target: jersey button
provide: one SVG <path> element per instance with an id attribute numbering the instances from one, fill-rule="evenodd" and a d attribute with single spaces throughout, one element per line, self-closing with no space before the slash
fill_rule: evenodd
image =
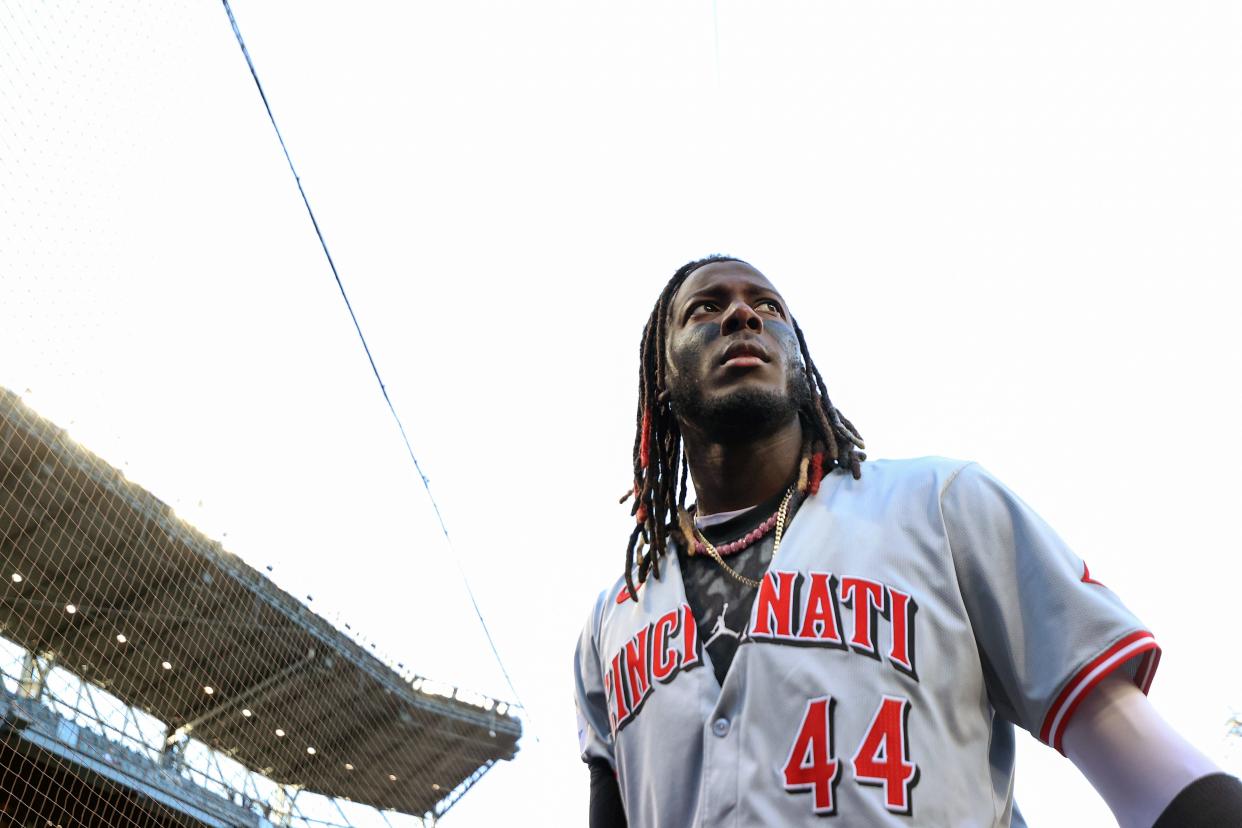
<path id="1" fill-rule="evenodd" d="M 712 723 L 712 732 L 718 737 L 726 737 L 730 730 L 730 721 L 724 718 L 719 718 Z"/>

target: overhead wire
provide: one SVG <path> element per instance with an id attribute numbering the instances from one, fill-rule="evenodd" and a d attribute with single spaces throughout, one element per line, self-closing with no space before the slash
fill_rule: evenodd
<path id="1" fill-rule="evenodd" d="M 716 77 L 717 87 L 721 82 L 720 49 L 718 0 L 712 0 L 712 12 L 713 34 L 714 53 Z"/>
<path id="2" fill-rule="evenodd" d="M 505 666 L 485 620 L 430 484 L 430 480 L 421 467 L 401 419 L 392 401 L 348 296 L 338 271 L 274 115 L 271 106 L 228 0 L 221 0 L 236 38 L 263 103 L 331 271 L 386 404 L 397 426 L 408 455 L 426 491 L 440 528 L 460 573 L 470 602 L 515 703 L 525 711 L 530 722 L 529 712 L 523 704 L 509 673 Z"/>

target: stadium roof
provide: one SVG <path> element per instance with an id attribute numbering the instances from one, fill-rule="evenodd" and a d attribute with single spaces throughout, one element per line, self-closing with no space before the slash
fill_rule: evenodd
<path id="1" fill-rule="evenodd" d="M 0 632 L 33 653 L 54 655 L 55 663 L 168 724 L 170 751 L 189 736 L 282 784 L 416 815 L 446 809 L 450 792 L 477 779 L 495 761 L 514 757 L 522 727 L 506 706 L 427 691 L 396 672 L 229 552 L 175 516 L 172 510 L 25 406 L 14 393 L 0 388 L 0 561 Z"/>

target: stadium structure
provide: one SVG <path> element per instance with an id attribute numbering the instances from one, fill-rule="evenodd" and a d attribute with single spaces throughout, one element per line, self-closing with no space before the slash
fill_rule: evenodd
<path id="1" fill-rule="evenodd" d="M 0 828 L 45 826 L 211 826 L 218 828 L 435 824 L 497 761 L 514 759 L 522 729 L 518 715 L 508 704 L 397 670 L 181 519 L 168 507 L 27 407 L 17 395 L 0 388 L 0 795 Z"/>

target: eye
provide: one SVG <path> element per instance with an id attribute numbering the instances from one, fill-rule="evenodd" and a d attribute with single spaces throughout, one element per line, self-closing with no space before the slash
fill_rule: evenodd
<path id="1" fill-rule="evenodd" d="M 755 305 L 756 309 L 763 309 L 781 316 L 783 316 L 783 310 L 779 303 L 774 300 L 769 299 L 767 300 L 762 300 Z"/>
<path id="2" fill-rule="evenodd" d="M 700 312 L 714 313 L 720 311 L 720 306 L 716 302 L 709 300 L 705 300 L 693 303 L 689 310 L 691 315 Z"/>

